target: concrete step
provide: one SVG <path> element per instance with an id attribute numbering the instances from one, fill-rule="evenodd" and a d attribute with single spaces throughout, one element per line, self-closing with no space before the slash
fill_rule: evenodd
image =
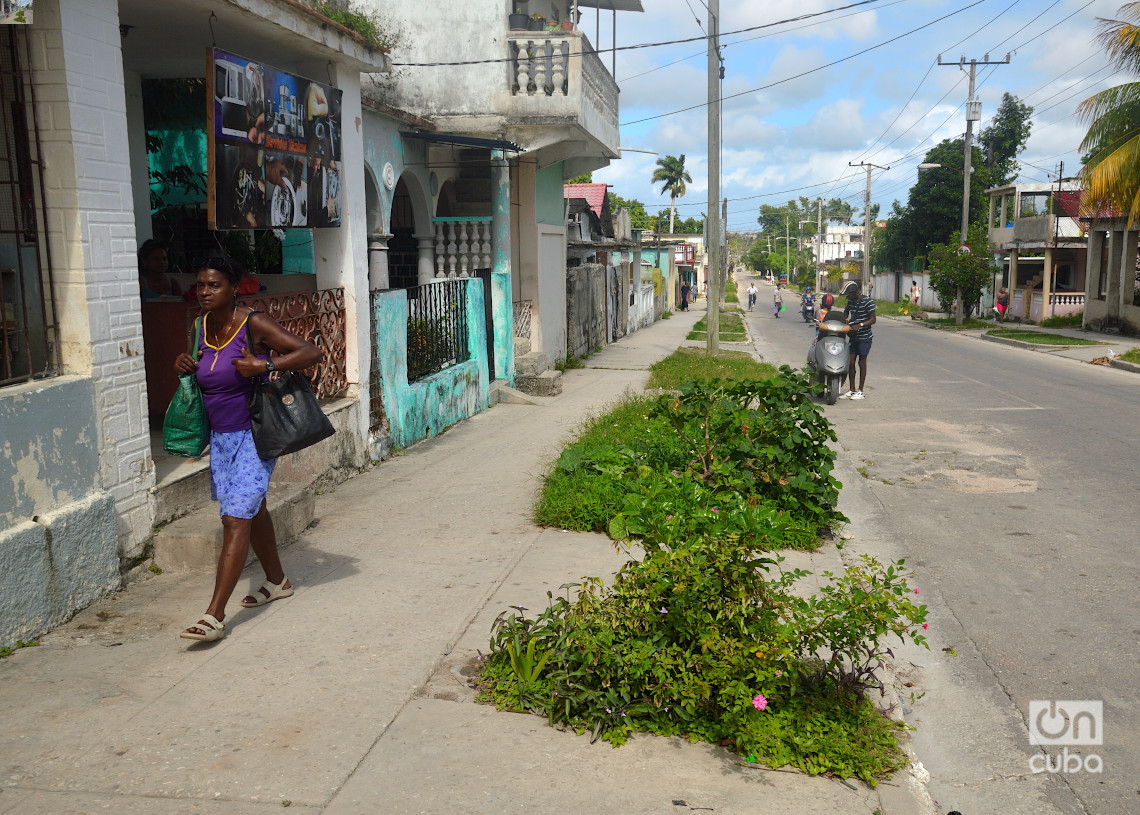
<path id="1" fill-rule="evenodd" d="M 516 389 L 528 395 L 546 397 L 559 395 L 562 391 L 562 382 L 563 372 L 556 370 L 546 370 L 535 376 L 522 376 L 516 375 L 515 384 Z"/>
<path id="2" fill-rule="evenodd" d="M 199 509 L 169 524 L 156 533 L 154 540 L 154 564 L 164 570 L 215 570 L 222 547 L 223 534 L 217 504 L 212 502 L 207 506 Z M 315 495 L 312 486 L 283 482 L 271 483 L 267 501 L 279 545 L 305 530 L 315 517 Z M 247 562 L 255 559 L 251 549 Z"/>
<path id="3" fill-rule="evenodd" d="M 531 342 L 530 338 L 520 337 L 514 337 L 514 355 L 516 360 L 531 352 Z"/>
<path id="4" fill-rule="evenodd" d="M 515 361 L 516 380 L 519 377 L 535 377 L 539 375 L 550 367 L 550 363 L 549 359 L 545 353 L 538 351 L 531 351 L 521 356 L 516 356 Z"/>

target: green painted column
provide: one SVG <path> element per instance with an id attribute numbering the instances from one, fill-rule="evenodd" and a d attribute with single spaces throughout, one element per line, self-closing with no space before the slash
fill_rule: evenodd
<path id="1" fill-rule="evenodd" d="M 492 150 L 491 165 L 492 205 L 492 304 L 494 327 L 495 373 L 497 378 L 506 380 L 513 386 L 515 377 L 513 330 L 513 299 L 511 273 L 510 179 L 508 162 L 502 150 Z"/>

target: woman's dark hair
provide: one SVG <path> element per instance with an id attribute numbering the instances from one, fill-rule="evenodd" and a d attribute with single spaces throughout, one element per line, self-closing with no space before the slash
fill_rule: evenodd
<path id="1" fill-rule="evenodd" d="M 195 274 L 204 269 L 212 269 L 218 271 L 235 287 L 239 285 L 244 275 L 244 271 L 231 259 L 223 255 L 215 255 L 193 259 L 192 268 Z"/>
<path id="2" fill-rule="evenodd" d="M 144 271 L 145 264 L 150 255 L 159 250 L 165 251 L 166 247 L 162 243 L 152 237 L 143 242 L 139 248 L 137 253 L 139 268 L 140 272 Z"/>

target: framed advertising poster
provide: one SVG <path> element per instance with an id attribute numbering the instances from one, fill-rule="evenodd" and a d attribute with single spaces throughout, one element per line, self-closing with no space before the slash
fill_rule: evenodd
<path id="1" fill-rule="evenodd" d="M 334 87 L 284 72 L 268 65 L 215 48 L 209 51 L 207 71 L 208 109 L 208 217 L 210 229 L 243 229 L 335 227 L 341 225 L 341 112 L 342 92 Z"/>

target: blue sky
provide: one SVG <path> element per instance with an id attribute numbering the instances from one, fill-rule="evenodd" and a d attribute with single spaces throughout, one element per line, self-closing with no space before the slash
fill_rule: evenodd
<path id="1" fill-rule="evenodd" d="M 1022 158 L 1022 181 L 1054 181 L 1062 160 L 1068 177 L 1080 167 L 1078 147 L 1085 130 L 1075 117 L 1076 104 L 1096 91 L 1129 80 L 1128 75 L 1115 73 L 1094 41 L 1098 17 L 1114 17 L 1123 0 L 878 0 L 872 4 L 725 38 L 722 196 L 729 197 L 729 229 L 753 230 L 759 203 L 780 204 L 793 197 L 842 197 L 861 207 L 866 172 L 846 165 L 866 160 L 892 169 L 872 173 L 872 198 L 886 214 L 893 199 L 905 200 L 923 153 L 942 139 L 960 136 L 965 130 L 966 73 L 934 64 L 941 52 L 944 62 L 989 56 L 996 61 L 1012 50 L 1010 65 L 977 70 L 984 128 L 1006 90 L 1035 107 L 1033 132 Z M 679 203 L 679 216 L 699 215 L 707 209 L 706 109 L 639 121 L 706 101 L 705 45 L 698 42 L 619 52 L 615 71 L 621 90 L 622 146 L 685 156 L 693 182 Z M 702 0 L 644 0 L 646 14 L 618 13 L 618 46 L 700 36 L 708 14 Z M 721 0 L 722 33 L 846 6 L 856 0 Z M 669 203 L 649 182 L 657 156 L 626 152 L 623 159 L 594 174 L 594 180 L 611 184 L 617 194 L 642 200 L 651 212 Z M 900 39 L 833 66 L 757 92 L 752 91 L 922 28 Z M 611 18 L 603 13 L 600 48 L 611 46 Z M 592 41 L 595 36 L 594 12 L 584 10 L 581 25 Z M 798 192 L 772 193 L 817 184 Z"/>

